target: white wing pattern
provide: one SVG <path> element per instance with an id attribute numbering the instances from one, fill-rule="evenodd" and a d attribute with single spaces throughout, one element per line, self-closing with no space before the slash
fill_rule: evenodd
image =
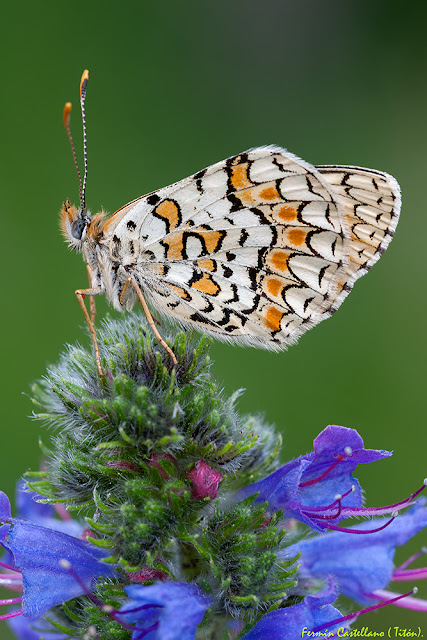
<path id="1" fill-rule="evenodd" d="M 358 277 L 366 273 L 387 248 L 397 224 L 400 208 L 400 189 L 395 179 L 385 173 L 357 167 L 335 166 L 314 167 L 279 147 L 270 146 L 253 149 L 215 164 L 186 179 L 136 200 L 117 212 L 105 225 L 104 235 L 110 244 L 111 257 L 134 275 L 154 309 L 185 326 L 192 326 L 226 340 L 272 349 L 280 349 L 295 342 L 302 333 L 329 316 L 338 308 Z"/>

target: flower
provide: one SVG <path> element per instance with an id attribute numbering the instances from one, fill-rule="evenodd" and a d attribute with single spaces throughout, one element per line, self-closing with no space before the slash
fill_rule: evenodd
<path id="1" fill-rule="evenodd" d="M 43 619 L 35 620 L 29 620 L 21 615 L 8 620 L 8 625 L 19 640 L 77 640 L 72 638 L 67 634 L 60 632 L 47 621 Z"/>
<path id="2" fill-rule="evenodd" d="M 207 498 L 215 499 L 217 496 L 217 492 L 218 486 L 222 479 L 222 474 L 217 471 L 204 461 L 200 460 L 196 464 L 194 468 L 186 475 L 192 482 L 192 497 L 197 500 Z"/>
<path id="3" fill-rule="evenodd" d="M 22 574 L 23 593 L 22 598 L 22 615 L 35 620 L 42 616 L 52 607 L 83 594 L 92 588 L 96 580 L 101 577 L 113 577 L 114 568 L 102 561 L 107 555 L 106 551 L 95 547 L 89 543 L 61 532 L 24 520 L 11 517 L 10 502 L 4 493 L 0 491 L 0 543 L 13 557 L 11 569 Z M 65 560 L 72 569 L 60 565 Z M 12 614 L 5 614 L 2 618 L 8 617 Z"/>
<path id="4" fill-rule="evenodd" d="M 370 529 L 380 527 L 384 520 L 365 521 L 353 527 L 353 534 L 335 531 L 303 540 L 289 547 L 284 555 L 291 557 L 300 552 L 300 572 L 302 577 L 326 579 L 329 575 L 336 579 L 340 593 L 364 604 L 369 604 L 379 599 L 376 590 L 382 590 L 393 580 L 416 579 L 416 573 L 409 576 L 402 567 L 395 571 L 393 561 L 396 547 L 406 544 L 410 538 L 427 526 L 427 508 L 421 500 L 405 514 L 398 517 L 387 527 L 372 533 L 363 533 Z M 387 598 L 391 598 L 396 594 L 390 593 Z M 427 573 L 425 569 L 422 577 L 426 577 Z M 420 574 L 422 570 L 414 570 Z M 353 535 L 359 533 L 365 535 Z"/>
<path id="5" fill-rule="evenodd" d="M 142 638 L 149 634 L 150 640 L 194 640 L 197 627 L 202 620 L 211 603 L 211 598 L 202 592 L 199 587 L 193 584 L 181 583 L 166 583 L 147 586 L 133 585 L 124 588 L 130 600 L 123 605 L 117 615 L 119 619 L 136 625 L 132 634 L 132 640 Z"/>
<path id="6" fill-rule="evenodd" d="M 396 509 L 401 505 L 374 509 L 362 508 L 362 491 L 358 481 L 354 479 L 352 473 L 358 465 L 376 461 L 391 455 L 389 451 L 365 449 L 363 440 L 356 430 L 330 424 L 314 440 L 314 451 L 289 462 L 265 478 L 241 490 L 236 497 L 240 500 L 258 492 L 257 502 L 267 502 L 272 510 L 284 510 L 284 517 L 294 518 L 306 524 L 315 530 L 321 531 L 327 528 L 335 528 L 337 523 L 347 517 L 357 515 L 362 516 L 374 514 L 380 515 Z M 406 500 L 402 507 L 410 503 Z"/>
<path id="7" fill-rule="evenodd" d="M 293 640 L 299 638 L 310 637 L 310 633 L 318 626 L 331 623 L 331 627 L 327 629 L 330 634 L 323 637 L 337 637 L 331 634 L 339 628 L 348 629 L 349 623 L 342 624 L 340 620 L 342 616 L 338 609 L 330 604 L 336 600 L 338 594 L 335 586 L 331 580 L 326 591 L 313 596 L 308 596 L 300 603 L 293 606 L 278 609 L 264 615 L 255 627 L 249 633 L 245 634 L 241 640 L 281 640 L 288 638 Z"/>

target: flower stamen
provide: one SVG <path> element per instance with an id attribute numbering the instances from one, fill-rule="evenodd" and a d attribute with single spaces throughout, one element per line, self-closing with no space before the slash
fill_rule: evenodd
<path id="1" fill-rule="evenodd" d="M 383 525 L 374 529 L 366 530 L 361 530 L 343 527 L 342 527 L 328 523 L 326 528 L 346 533 L 356 534 L 360 534 L 364 535 L 367 534 L 376 533 L 384 529 L 390 525 L 394 521 L 398 514 L 396 513 Z"/>
<path id="2" fill-rule="evenodd" d="M 411 556 L 403 563 L 400 566 L 396 568 L 396 571 L 400 571 L 405 569 L 422 556 L 427 554 L 427 547 L 423 547 L 419 552 Z"/>
<path id="3" fill-rule="evenodd" d="M 405 594 L 400 595 L 390 594 L 396 596 L 366 608 L 365 608 L 353 613 L 316 627 L 312 631 L 313 633 L 328 629 L 341 623 L 349 620 L 354 621 L 361 615 L 388 605 L 396 603 L 412 595 L 417 593 L 418 589 L 415 586 L 414 589 Z M 392 593 L 379 591 L 371 594 L 379 598 L 379 593 L 386 594 Z M 405 606 L 401 604 L 395 606 Z M 417 600 L 413 598 L 409 598 L 412 600 Z"/>
<path id="4" fill-rule="evenodd" d="M 15 617 L 22 615 L 22 611 L 20 608 L 19 610 L 13 611 L 6 614 L 0 615 L 0 621 L 1 621 Z"/>
<path id="5" fill-rule="evenodd" d="M 391 602 L 396 606 L 417 611 L 427 612 L 427 600 L 417 598 L 409 597 L 413 594 L 417 593 L 418 589 L 415 587 L 413 591 L 393 599 L 397 602 L 389 601 L 390 596 L 395 596 L 396 594 L 392 592 L 385 590 L 375 590 L 371 595 L 381 600 L 387 601 L 384 604 Z"/>

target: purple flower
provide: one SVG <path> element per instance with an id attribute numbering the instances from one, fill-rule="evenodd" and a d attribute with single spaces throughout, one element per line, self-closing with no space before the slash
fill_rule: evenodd
<path id="1" fill-rule="evenodd" d="M 390 513 L 391 507 L 368 509 L 362 508 L 362 492 L 358 481 L 354 479 L 352 473 L 359 464 L 365 464 L 390 456 L 388 451 L 364 449 L 363 440 L 356 430 L 334 425 L 330 425 L 323 430 L 314 441 L 314 451 L 289 462 L 267 477 L 245 488 L 238 493 L 237 499 L 241 500 L 258 492 L 257 502 L 268 502 L 272 510 L 284 510 L 284 517 L 297 519 L 318 531 L 335 527 L 342 519 L 352 516 Z M 392 505 L 396 509 L 401 505 Z"/>
<path id="2" fill-rule="evenodd" d="M 23 594 L 22 599 L 22 614 L 28 618 L 36 619 L 44 615 L 51 607 L 81 595 L 92 588 L 97 579 L 101 577 L 113 577 L 115 569 L 101 560 L 107 556 L 106 551 L 95 547 L 89 543 L 61 532 L 28 521 L 11 517 L 10 502 L 4 493 L 0 491 L 0 543 L 13 557 L 11 570 L 22 573 Z M 66 568 L 59 563 L 64 560 L 68 561 L 71 570 Z M 2 618 L 7 618 L 11 614 L 5 614 Z"/>
<path id="3" fill-rule="evenodd" d="M 332 634 L 323 637 L 338 637 L 332 632 L 336 632 L 340 629 L 348 629 L 348 622 L 341 623 L 341 613 L 330 604 L 336 599 L 338 594 L 332 582 L 330 582 L 328 590 L 315 596 L 307 596 L 301 603 L 273 611 L 264 615 L 254 628 L 243 636 L 242 640 L 282 640 L 286 638 L 293 640 L 314 637 L 311 633 L 316 627 L 331 623 L 331 627 L 327 631 Z"/>
<path id="4" fill-rule="evenodd" d="M 197 585 L 184 583 L 161 583 L 150 586 L 134 585 L 124 588 L 130 599 L 117 613 L 118 619 L 135 625 L 132 635 L 132 640 L 139 640 L 143 638 L 151 640 L 194 640 L 198 624 L 202 621 L 205 611 L 209 608 L 212 599 L 200 590 Z"/>
<path id="5" fill-rule="evenodd" d="M 378 598 L 375 592 L 383 589 L 393 580 L 415 579 L 418 575 L 426 578 L 427 570 L 413 570 L 408 576 L 404 569 L 394 571 L 393 560 L 396 548 L 407 543 L 410 538 L 427 526 L 427 509 L 424 505 L 424 501 L 420 501 L 405 514 L 399 516 L 385 528 L 372 533 L 364 533 L 368 530 L 382 526 L 383 520 L 366 521 L 353 527 L 353 534 L 336 531 L 306 539 L 286 549 L 286 557 L 292 557 L 300 551 L 300 577 L 324 579 L 332 575 L 337 582 L 340 593 L 364 604 L 370 604 Z M 395 595 L 390 593 L 389 598 Z"/>

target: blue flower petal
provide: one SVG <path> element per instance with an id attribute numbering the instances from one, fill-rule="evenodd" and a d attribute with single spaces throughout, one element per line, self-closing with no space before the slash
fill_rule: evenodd
<path id="1" fill-rule="evenodd" d="M 85 591 L 68 570 L 60 566 L 60 561 L 66 558 L 87 589 L 91 590 L 96 579 L 104 576 L 112 577 L 115 569 L 101 560 L 108 555 L 105 550 L 97 548 L 87 542 L 60 532 L 40 526 L 24 520 L 20 520 L 7 516 L 8 524 L 0 527 L 0 544 L 13 555 L 15 568 L 21 571 L 23 579 L 23 588 L 22 611 L 26 617 L 34 619 L 41 617 L 52 607 L 75 597 L 82 595 Z M 10 514 L 10 505 L 4 493 L 0 491 L 0 514 Z"/>
<path id="2" fill-rule="evenodd" d="M 266 614 L 251 631 L 244 635 L 242 640 L 289 640 L 293 640 L 315 637 L 309 633 L 316 627 L 341 618 L 342 614 L 329 603 L 336 599 L 337 595 L 336 589 L 332 587 L 330 582 L 328 590 L 316 596 L 308 596 L 299 604 L 276 610 Z M 339 628 L 348 628 L 348 623 L 343 625 L 339 623 L 332 626 L 327 630 L 331 633 Z M 321 637 L 332 637 L 327 635 L 325 630 Z"/>
<path id="3" fill-rule="evenodd" d="M 134 623 L 136 627 L 132 634 L 132 640 L 137 640 L 142 637 L 146 640 L 194 640 L 197 628 L 210 604 L 212 599 L 200 590 L 197 585 L 184 583 L 161 583 L 150 586 L 136 585 L 125 587 L 126 592 L 130 599 L 120 610 L 120 618 L 129 623 Z M 153 626 L 152 632 L 145 633 Z"/>

